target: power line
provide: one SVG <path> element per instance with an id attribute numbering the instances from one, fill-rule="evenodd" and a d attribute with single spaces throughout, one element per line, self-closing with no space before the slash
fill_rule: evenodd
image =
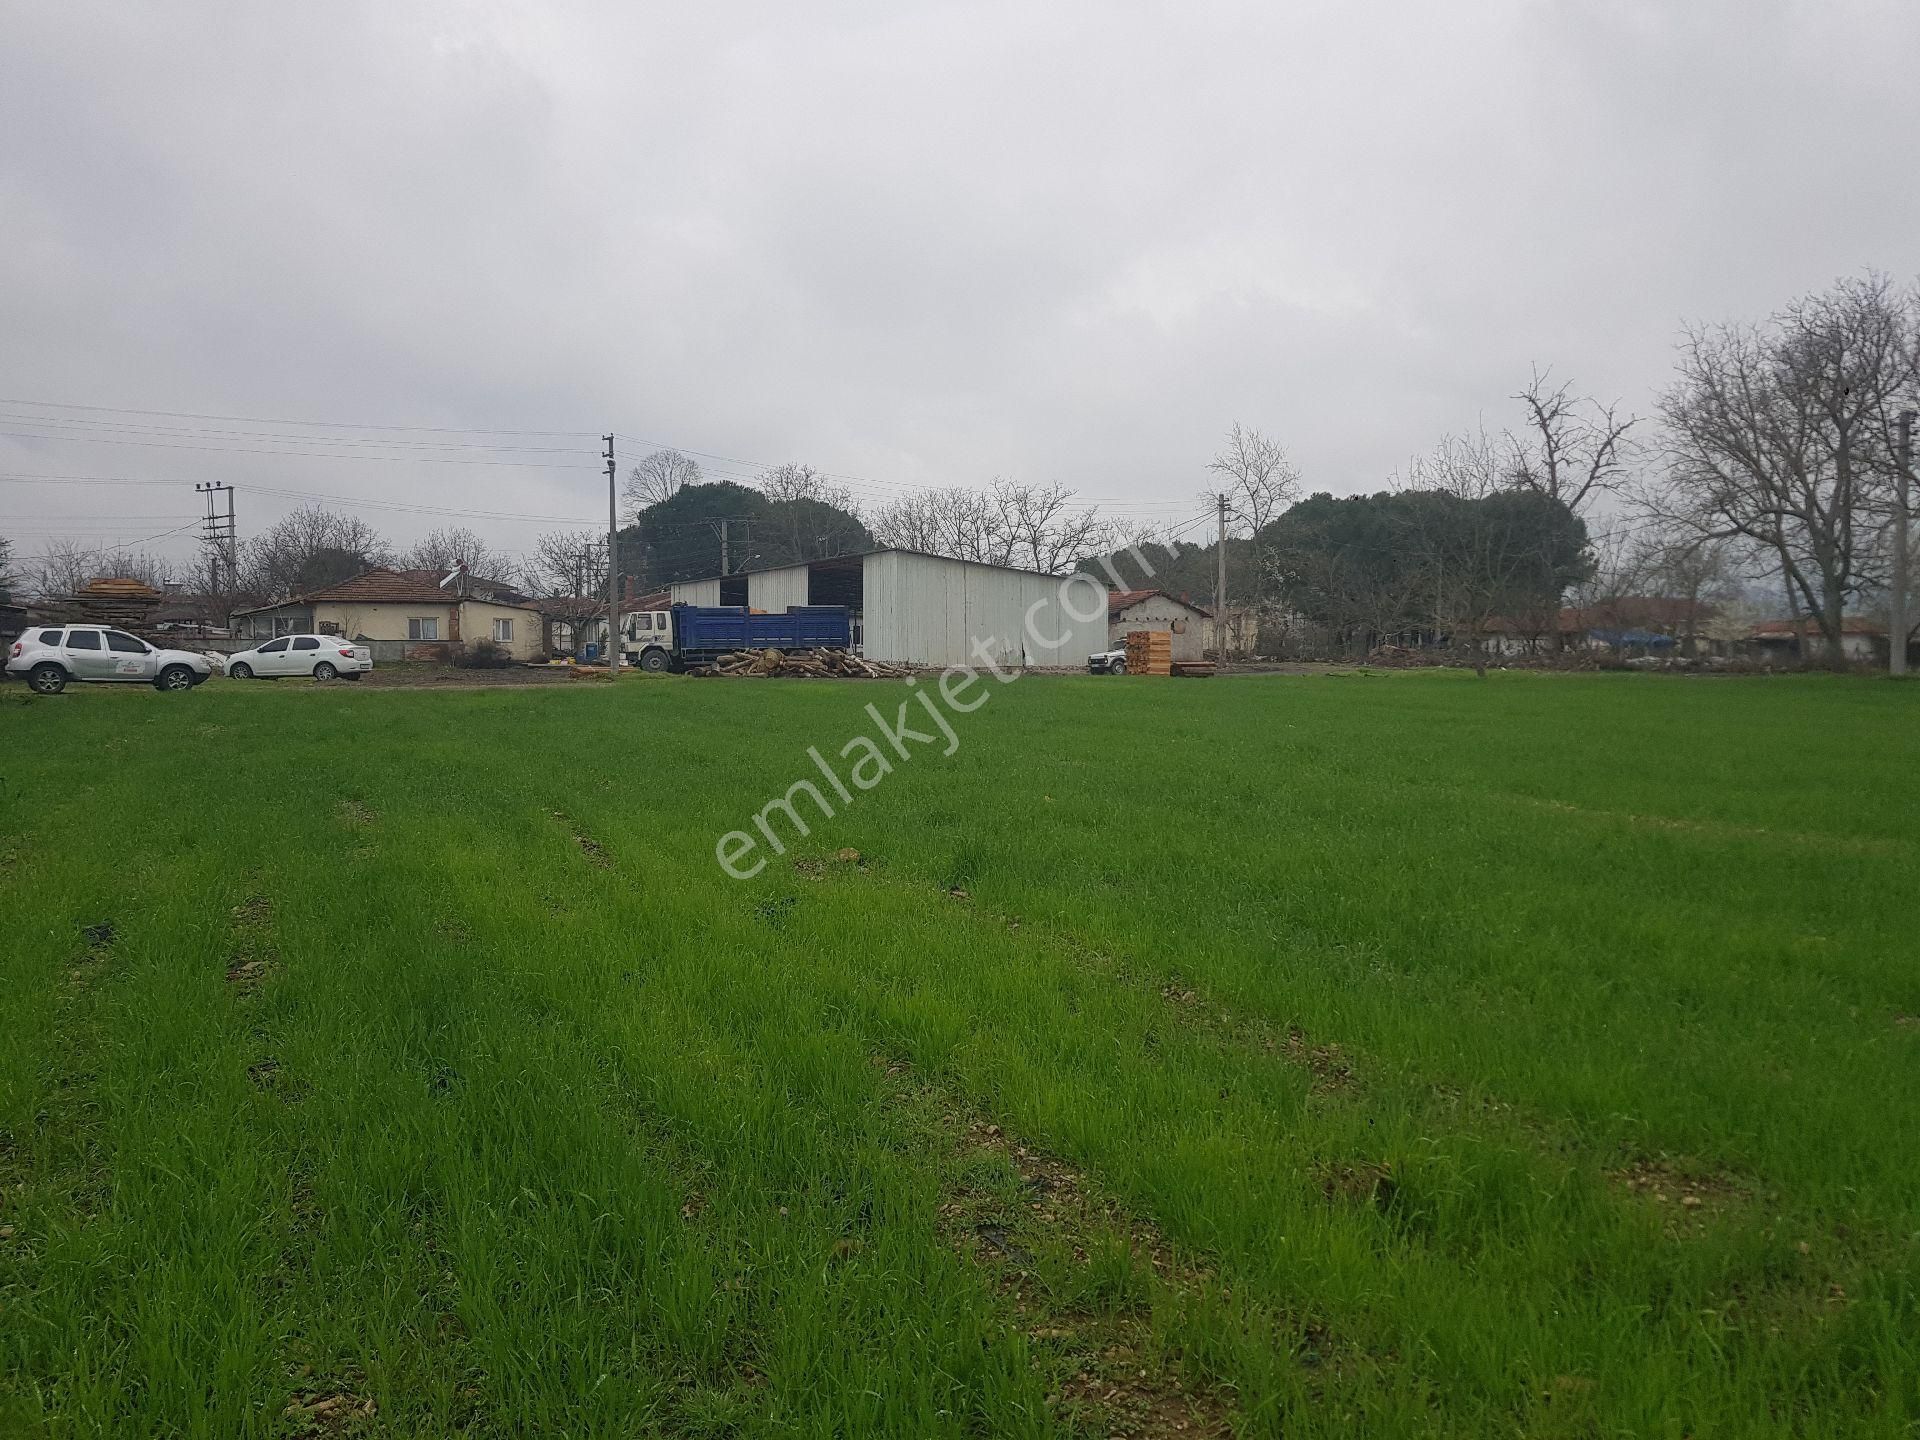
<path id="1" fill-rule="evenodd" d="M 60 434 L 49 435 L 12 431 L 0 431 L 0 436 L 19 439 L 189 450 L 216 453 L 295 456 L 303 458 L 493 466 L 555 470 L 570 469 L 598 469 L 574 463 L 473 459 L 462 457 L 369 455 L 343 454 L 328 452 L 173 443 L 156 440 L 140 440 L 99 436 Z"/>
<path id="2" fill-rule="evenodd" d="M 453 427 L 252 417 L 95 405 L 65 402 L 0 397 L 0 404 L 76 410 L 110 414 L 126 414 L 168 418 L 222 421 L 232 423 L 298 425 L 320 428 L 375 430 L 394 430 L 421 433 L 479 434 L 543 437 L 589 437 L 592 431 L 490 429 L 482 427 Z"/>

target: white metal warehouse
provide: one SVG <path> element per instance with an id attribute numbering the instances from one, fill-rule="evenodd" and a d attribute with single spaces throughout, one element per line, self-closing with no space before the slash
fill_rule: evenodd
<path id="1" fill-rule="evenodd" d="M 1107 648 L 1107 587 L 1092 576 L 1056 576 L 896 549 L 869 552 L 671 585 L 672 602 L 700 605 L 742 605 L 775 613 L 797 605 L 844 605 L 853 613 L 855 643 L 870 660 L 916 666 L 981 665 L 985 655 L 1002 667 L 1084 667 L 1089 655 Z"/>

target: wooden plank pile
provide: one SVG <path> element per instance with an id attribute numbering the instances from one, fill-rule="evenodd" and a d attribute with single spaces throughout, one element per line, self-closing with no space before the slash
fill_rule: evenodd
<path id="1" fill-rule="evenodd" d="M 1128 675 L 1146 675 L 1167 676 L 1171 674 L 1171 632 L 1138 630 L 1128 632 L 1125 645 L 1127 671 Z"/>
<path id="2" fill-rule="evenodd" d="M 905 667 L 862 659 L 842 649 L 821 647 L 802 651 L 782 652 L 776 649 L 736 651 L 720 657 L 708 664 L 691 668 L 689 674 L 704 676 L 811 678 L 899 679 L 913 673 Z"/>
<path id="3" fill-rule="evenodd" d="M 165 597 L 161 592 L 135 579 L 115 577 L 94 579 L 70 596 L 68 604 L 81 622 L 109 626 L 139 633 L 148 628 L 150 619 Z"/>

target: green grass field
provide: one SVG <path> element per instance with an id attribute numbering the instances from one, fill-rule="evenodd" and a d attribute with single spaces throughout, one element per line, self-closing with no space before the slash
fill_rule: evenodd
<path id="1" fill-rule="evenodd" d="M 921 752 L 746 883 L 721 873 L 714 844 L 857 733 L 902 686 L 668 680 L 460 694 L 216 683 L 188 696 L 91 689 L 44 701 L 0 692 L 0 1435 L 1913 1435 L 1920 1391 L 1920 688 L 1853 680 L 1427 674 L 1171 681 L 1023 678 L 957 722 L 959 753 Z"/>

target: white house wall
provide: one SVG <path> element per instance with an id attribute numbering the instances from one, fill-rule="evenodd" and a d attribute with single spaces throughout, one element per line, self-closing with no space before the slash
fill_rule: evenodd
<path id="1" fill-rule="evenodd" d="M 790 607 L 807 605 L 809 591 L 808 566 L 801 565 L 749 574 L 748 579 L 748 602 L 750 607 L 774 613 L 783 612 Z"/>
<path id="2" fill-rule="evenodd" d="M 1123 648 L 1127 632 L 1135 630 L 1166 631 L 1171 635 L 1171 659 L 1181 662 L 1202 660 L 1211 636 L 1211 620 L 1178 600 L 1156 595 L 1141 600 L 1130 606 L 1111 622 L 1109 644 L 1114 648 Z M 1174 630 L 1175 622 L 1185 622 L 1181 630 Z"/>
<path id="3" fill-rule="evenodd" d="M 700 606 L 716 606 L 720 604 L 720 580 L 710 579 L 675 583 L 670 586 L 671 602 L 675 604 L 683 603 Z"/>
<path id="4" fill-rule="evenodd" d="M 864 557 L 864 653 L 874 660 L 923 666 L 980 665 L 975 642 L 998 663 L 1009 666 L 1080 667 L 1107 643 L 1106 588 L 1090 578 L 1076 582 L 1067 594 L 1076 610 L 1090 618 L 1077 620 L 1062 605 L 1062 579 L 953 560 L 889 550 Z"/>

